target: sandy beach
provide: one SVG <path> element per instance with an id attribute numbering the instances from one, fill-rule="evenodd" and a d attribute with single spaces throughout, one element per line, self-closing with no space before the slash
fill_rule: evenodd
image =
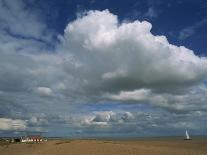
<path id="1" fill-rule="evenodd" d="M 20 143 L 12 144 L 5 144 L 0 146 L 0 154 L 3 155 L 29 155 L 27 154 L 34 155 L 139 155 L 197 155 L 207 155 L 207 139 L 197 139 L 190 141 L 185 141 L 181 139 L 144 139 L 142 140 L 50 140 L 50 141 L 38 144 L 24 144 Z"/>

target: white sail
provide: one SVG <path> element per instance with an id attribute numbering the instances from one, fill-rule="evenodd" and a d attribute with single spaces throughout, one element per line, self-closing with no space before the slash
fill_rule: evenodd
<path id="1" fill-rule="evenodd" d="M 186 131 L 186 139 L 190 139 L 190 137 L 187 130 Z"/>

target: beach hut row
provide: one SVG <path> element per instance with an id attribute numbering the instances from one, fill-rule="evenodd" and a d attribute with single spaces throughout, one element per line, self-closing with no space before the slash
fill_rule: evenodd
<path id="1" fill-rule="evenodd" d="M 42 142 L 43 140 L 43 138 L 41 136 L 37 135 L 29 135 L 31 136 L 21 137 L 21 142 Z"/>
<path id="2" fill-rule="evenodd" d="M 43 139 L 43 137 L 39 135 L 27 135 L 29 136 L 19 137 L 11 138 L 9 141 L 12 143 L 16 142 L 29 143 L 37 143 L 45 141 L 47 141 L 47 139 Z"/>

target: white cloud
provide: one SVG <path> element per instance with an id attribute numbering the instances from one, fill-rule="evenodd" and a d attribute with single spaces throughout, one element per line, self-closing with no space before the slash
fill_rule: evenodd
<path id="1" fill-rule="evenodd" d="M 26 121 L 18 119 L 2 118 L 0 118 L 0 130 L 25 130 L 27 126 L 26 125 Z"/>
<path id="2" fill-rule="evenodd" d="M 43 96 L 52 96 L 53 93 L 51 89 L 47 87 L 37 87 L 35 90 L 36 93 Z"/>
<path id="3" fill-rule="evenodd" d="M 183 28 L 179 33 L 178 39 L 183 40 L 184 40 L 194 35 L 199 29 L 200 28 L 204 26 L 207 22 L 206 16 L 205 18 L 200 21 L 197 22 L 190 26 Z"/>
<path id="4" fill-rule="evenodd" d="M 152 18 L 156 18 L 157 16 L 157 12 L 156 11 L 153 7 L 149 7 L 147 11 L 144 15 L 144 16 Z"/>
<path id="5" fill-rule="evenodd" d="M 81 125 L 85 125 L 90 127 L 91 126 L 98 126 L 96 127 L 108 126 L 111 118 L 114 114 L 115 116 L 115 113 L 111 111 L 104 111 L 100 112 L 97 112 L 96 111 L 95 116 L 85 116 L 82 118 Z"/>
<path id="6" fill-rule="evenodd" d="M 99 112 L 93 120 L 95 122 L 108 122 L 110 119 L 112 115 L 113 115 L 115 114 L 111 111 L 106 111 L 102 112 Z"/>
<path id="7" fill-rule="evenodd" d="M 93 111 L 94 115 L 85 115 L 81 116 L 81 121 L 78 121 L 82 123 L 80 124 L 79 124 L 77 123 L 77 119 L 75 122 L 76 126 L 77 124 L 80 126 L 78 127 L 85 127 L 83 126 L 92 127 L 94 126 L 99 127 L 109 127 L 114 125 L 115 124 L 119 124 L 119 125 L 123 124 L 127 124 L 133 121 L 133 120 L 137 121 L 136 120 L 134 116 L 131 112 L 125 111 L 127 112 L 123 112 L 105 111 L 97 111 L 99 112 L 94 112 Z"/>
<path id="8" fill-rule="evenodd" d="M 26 3 L 22 0 L 15 1 L 11 0 L 1 0 L 0 3 L 0 23 L 1 21 L 0 29 L 4 29 L 8 31 L 8 33 L 13 35 L 16 36 L 25 37 L 31 39 L 39 39 L 47 42 L 51 40 L 52 32 L 49 33 L 49 32 L 46 25 L 42 20 L 39 15 L 40 14 L 37 10 L 36 13 L 34 10 L 28 9 Z"/>
<path id="9" fill-rule="evenodd" d="M 140 90 L 130 91 L 121 91 L 120 94 L 116 95 L 107 95 L 105 96 L 111 98 L 109 99 L 124 101 L 134 100 L 135 101 L 145 101 L 149 96 L 150 98 L 151 91 L 148 89 L 138 89 Z"/>
<path id="10" fill-rule="evenodd" d="M 200 85 L 190 89 L 190 91 L 185 92 L 181 94 L 158 93 L 155 93 L 148 89 L 142 89 L 131 91 L 122 91 L 118 94 L 108 95 L 107 93 L 106 97 L 113 100 L 117 100 L 123 102 L 131 102 L 144 103 L 148 103 L 152 105 L 157 106 L 168 109 L 169 110 L 180 112 L 182 111 L 186 111 L 205 110 L 207 109 L 206 103 L 207 99 L 207 87 L 204 85 Z"/>
<path id="11" fill-rule="evenodd" d="M 130 112 L 125 112 L 122 117 L 122 119 L 126 122 L 133 120 L 134 118 L 133 114 Z"/>
<path id="12" fill-rule="evenodd" d="M 32 116 L 29 121 L 29 124 L 35 126 L 45 125 L 48 124 L 48 121 L 44 118 L 33 116 Z"/>
<path id="13" fill-rule="evenodd" d="M 80 82 L 85 80 L 88 84 L 83 84 L 83 89 L 89 89 L 88 92 L 91 90 L 104 91 L 131 91 L 137 89 L 146 88 L 151 89 L 154 91 L 167 91 L 176 92 L 180 89 L 184 89 L 201 82 L 207 77 L 207 59 L 204 57 L 199 57 L 194 54 L 193 51 L 182 46 L 180 47 L 170 44 L 165 36 L 155 36 L 150 32 L 152 25 L 148 22 L 145 21 L 141 22 L 139 20 L 129 23 L 119 23 L 116 15 L 114 15 L 107 10 L 102 11 L 90 11 L 84 16 L 68 24 L 65 30 L 64 36 L 61 37 L 62 43 L 58 49 L 63 52 L 62 54 L 70 60 L 70 64 L 64 64 L 67 72 L 72 74 L 73 77 Z"/>

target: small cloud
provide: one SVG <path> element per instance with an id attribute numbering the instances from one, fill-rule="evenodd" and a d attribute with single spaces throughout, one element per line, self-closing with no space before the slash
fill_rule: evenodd
<path id="1" fill-rule="evenodd" d="M 59 83 L 56 85 L 56 89 L 61 90 L 65 90 L 66 88 L 65 84 L 63 83 Z"/>
<path id="2" fill-rule="evenodd" d="M 0 130 L 25 130 L 27 126 L 27 125 L 26 121 L 18 119 L 2 118 L 0 118 Z"/>
<path id="3" fill-rule="evenodd" d="M 192 122 L 177 122 L 170 125 L 175 128 L 182 128 L 180 129 L 185 128 L 189 128 L 193 129 L 196 128 Z"/>
<path id="4" fill-rule="evenodd" d="M 100 126 L 98 127 L 108 126 L 111 118 L 114 114 L 115 116 L 115 113 L 111 111 L 104 111 L 100 112 L 96 112 L 96 115 L 92 117 L 86 116 L 83 118 L 82 125 L 85 125 L 90 127 L 91 126 Z"/>
<path id="5" fill-rule="evenodd" d="M 102 75 L 102 79 L 107 80 L 114 79 L 115 78 L 126 77 L 127 75 L 126 71 L 122 70 L 117 70 L 113 72 L 109 72 L 105 73 Z"/>
<path id="6" fill-rule="evenodd" d="M 108 122 L 110 119 L 112 114 L 113 115 L 115 114 L 111 111 L 104 111 L 106 112 L 102 112 L 96 115 L 96 116 L 93 120 L 93 122 Z"/>
<path id="7" fill-rule="evenodd" d="M 123 119 L 121 120 L 124 120 L 126 122 L 133 120 L 134 118 L 133 114 L 130 112 L 125 112 L 121 118 Z"/>
<path id="8" fill-rule="evenodd" d="M 158 16 L 156 11 L 153 7 L 149 7 L 147 11 L 144 15 L 144 16 L 152 18 L 156 18 Z"/>
<path id="9" fill-rule="evenodd" d="M 37 87 L 35 90 L 36 93 L 42 96 L 52 96 L 53 92 L 51 91 L 53 90 L 48 87 Z"/>
<path id="10" fill-rule="evenodd" d="M 114 100 L 125 101 L 133 100 L 138 101 L 144 101 L 148 99 L 146 98 L 149 98 L 151 94 L 151 90 L 147 89 L 138 89 L 140 90 L 128 91 L 122 91 L 117 95 L 105 95 L 109 98 Z"/>
<path id="11" fill-rule="evenodd" d="M 97 122 L 92 120 L 94 119 L 85 118 L 81 123 L 81 125 L 88 126 L 88 127 L 93 126 L 101 126 L 99 127 L 103 126 L 107 126 L 108 124 L 108 122 Z"/>
<path id="12" fill-rule="evenodd" d="M 193 27 L 187 27 L 189 28 L 184 28 L 184 29 L 180 31 L 178 39 L 180 40 L 184 40 L 188 38 L 194 34 L 195 32 L 195 28 Z"/>
<path id="13" fill-rule="evenodd" d="M 43 125 L 48 124 L 48 121 L 44 118 L 37 117 L 33 116 L 33 118 L 32 116 L 28 122 L 30 125 L 35 126 L 39 126 Z"/>
<path id="14" fill-rule="evenodd" d="M 206 24 L 207 23 L 207 19 L 205 17 L 204 19 L 192 25 L 181 30 L 179 33 L 178 39 L 180 40 L 184 40 L 190 37 L 196 33 L 199 29 L 200 28 Z"/>

